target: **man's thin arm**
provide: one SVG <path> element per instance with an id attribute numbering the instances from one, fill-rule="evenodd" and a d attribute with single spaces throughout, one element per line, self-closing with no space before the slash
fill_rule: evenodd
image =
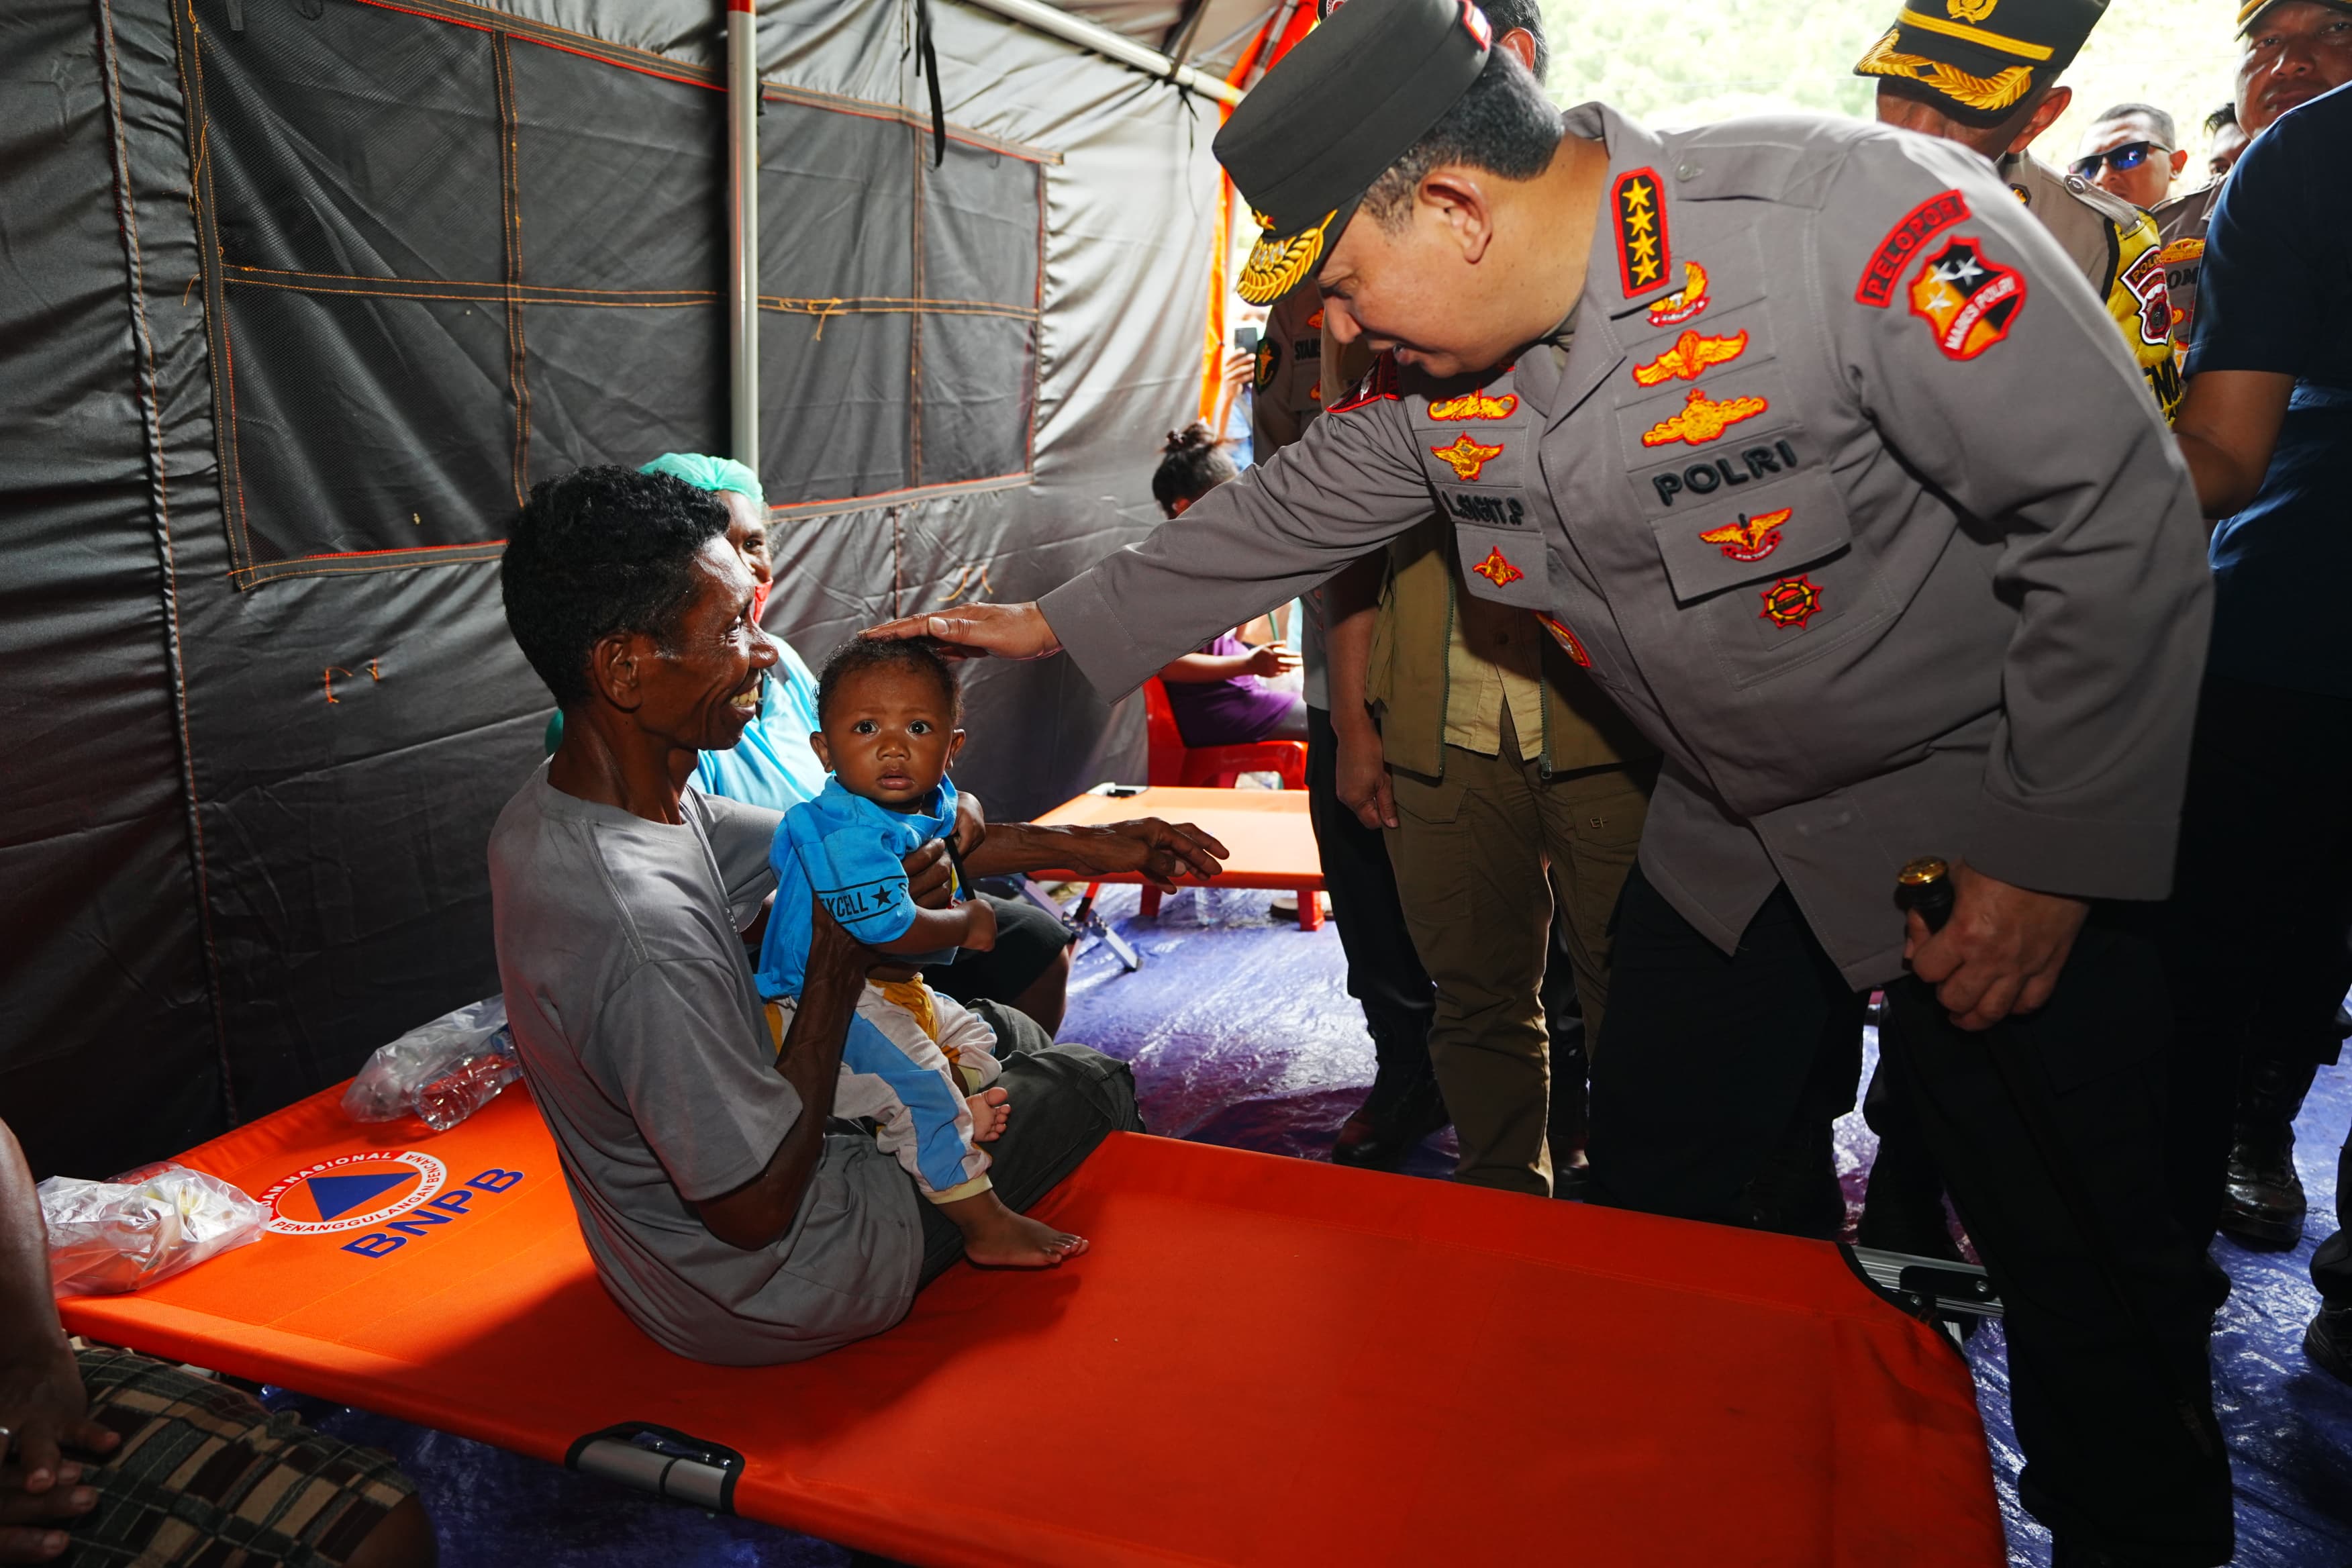
<path id="1" fill-rule="evenodd" d="M 2174 426 L 2180 450 L 2191 471 L 2202 513 L 2210 522 L 2234 515 L 2252 502 L 2265 476 L 2286 413 L 2295 377 L 2283 373 L 2221 370 L 2199 374 L 2190 379 Z"/>
<path id="2" fill-rule="evenodd" d="M 864 984 L 869 957 L 814 899 L 813 933 L 804 986 L 784 1038 L 777 1067 L 800 1097 L 801 1112 L 761 1173 L 736 1190 L 699 1205 L 701 1221 L 715 1237 L 740 1249 L 755 1250 L 770 1245 L 791 1230 L 823 1152 L 846 1032 Z"/>
<path id="3" fill-rule="evenodd" d="M 1139 872 L 1166 891 L 1180 877 L 1213 878 L 1228 851 L 1216 838 L 1188 824 L 1170 824 L 1154 817 L 1096 826 L 1050 826 L 1029 823 L 992 825 L 988 837 L 964 862 L 973 877 L 1012 876 L 1049 869 L 1105 873 Z"/>

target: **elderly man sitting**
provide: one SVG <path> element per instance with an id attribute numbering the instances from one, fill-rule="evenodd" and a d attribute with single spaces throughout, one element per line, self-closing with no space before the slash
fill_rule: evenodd
<path id="1" fill-rule="evenodd" d="M 959 1256 L 960 1236 L 919 1201 L 911 1178 L 861 1130 L 829 1121 L 844 1037 L 867 969 L 886 961 L 852 942 L 819 907 L 802 1002 L 781 1042 L 772 1037 L 740 939 L 775 884 L 768 856 L 779 814 L 690 789 L 699 753 L 734 746 L 755 713 L 778 653 L 753 621 L 754 577 L 728 539 L 729 513 L 711 495 L 672 477 L 603 467 L 540 485 L 514 523 L 502 573 L 510 631 L 566 714 L 562 745 L 500 814 L 488 850 L 499 970 L 525 1076 L 557 1142 L 585 1240 L 605 1287 L 633 1320 L 669 1350 L 707 1362 L 746 1364 L 801 1359 L 892 1326 L 919 1289 Z M 1115 1130 L 1139 1130 L 1127 1067 L 1083 1047 L 1050 1045 L 1041 1034 L 1015 1045 L 999 1083 L 1011 1093 L 1011 1125 L 993 1147 L 995 1192 L 1013 1209 L 1027 1208 Z M 1121 835 L 1021 839 L 1026 852 L 1080 866 L 1159 842 L 1144 867 L 1160 876 L 1213 868 L 1215 846 L 1186 831 L 1150 823 Z M 916 898 L 945 896 L 944 848 L 932 843 L 908 858 Z"/>

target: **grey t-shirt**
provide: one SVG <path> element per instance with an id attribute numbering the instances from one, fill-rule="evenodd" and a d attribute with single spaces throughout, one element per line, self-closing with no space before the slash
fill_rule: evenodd
<path id="1" fill-rule="evenodd" d="M 584 1237 L 604 1286 L 636 1324 L 671 1351 L 704 1362 L 748 1365 L 803 1359 L 893 1326 L 911 1304 L 922 1256 L 915 1186 L 870 1136 L 830 1135 L 793 1230 L 763 1250 L 740 1251 L 707 1231 L 691 1205 L 734 1190 L 761 1172 L 803 1110 L 798 1095 L 780 1074 L 740 936 L 774 884 L 767 856 L 779 813 L 686 790 L 683 826 L 656 823 L 554 790 L 541 767 L 501 812 L 488 845 L 497 950 L 509 1019 L 528 1083 L 556 1142 Z"/>

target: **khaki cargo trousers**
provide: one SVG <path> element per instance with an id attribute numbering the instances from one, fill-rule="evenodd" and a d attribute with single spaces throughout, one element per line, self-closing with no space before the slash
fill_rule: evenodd
<path id="1" fill-rule="evenodd" d="M 1563 912 L 1588 1040 L 1598 1040 L 1606 1004 L 1611 920 L 1638 848 L 1657 760 L 1542 775 L 1536 761 L 1521 757 L 1507 717 L 1498 757 L 1446 746 L 1442 779 L 1391 769 L 1398 822 L 1386 837 L 1409 931 L 1437 992 L 1428 1048 L 1461 1145 L 1456 1179 L 1474 1184 L 1549 1196 L 1552 1177 L 1547 1134 L 1549 1101 L 1549 1039 L 1538 994 L 1545 972 L 1555 900 Z"/>

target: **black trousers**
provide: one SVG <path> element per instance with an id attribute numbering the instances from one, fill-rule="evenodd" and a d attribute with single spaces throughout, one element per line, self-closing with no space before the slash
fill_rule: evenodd
<path id="1" fill-rule="evenodd" d="M 2205 684 L 2195 729 L 2174 893 L 2164 910 L 2164 954 L 2187 1092 L 2176 1096 L 2172 1131 L 2175 1195 L 2187 1223 L 2209 1238 L 2220 1216 L 2236 1089 L 2243 1062 L 2263 1052 L 2297 1065 L 2335 1062 L 2341 1045 L 2334 1019 L 2352 978 L 2352 815 L 2343 805 L 2344 779 L 2352 770 L 2352 700 L 2211 678 Z"/>
<path id="2" fill-rule="evenodd" d="M 1023 1213 L 1076 1169 L 1113 1131 L 1143 1131 L 1129 1065 L 1083 1045 L 1055 1043 L 1035 1022 L 1008 1006 L 982 999 L 969 1005 L 998 1035 L 996 1053 L 1003 1066 L 998 1083 L 1009 1092 L 1012 1112 L 1004 1133 L 990 1146 L 992 1182 L 1000 1199 L 1010 1208 Z M 962 1233 L 928 1201 L 920 1204 L 925 1255 L 918 1284 L 928 1285 L 963 1255 Z"/>
<path id="3" fill-rule="evenodd" d="M 2148 1333 L 2141 1335 L 2106 1282 L 1980 1037 L 1956 1029 L 1926 987 L 1906 977 L 1891 985 L 1881 1029 L 1882 1057 L 2005 1301 L 2015 1425 L 2027 1462 L 2019 1487 L 2024 1506 L 2069 1544 L 2189 1568 L 2227 1562 L 2233 1540 L 2228 1467 L 2211 1417 L 2206 1342 L 2214 1300 L 2200 1258 L 2165 1199 L 2165 1058 L 2160 1047 L 2170 1021 L 2152 940 L 2096 917 L 2084 932 L 2052 1001 L 2038 1014 L 2004 1024 L 2034 1095 L 2087 1186 L 2093 1211 Z M 1594 1053 L 1591 1159 L 1601 1200 L 1654 1213 L 1823 1234 L 1821 1182 L 1830 1164 L 1828 1121 L 1853 1104 L 1863 1000 L 1837 973 L 1785 889 L 1776 891 L 1727 956 L 1678 915 L 1636 870 L 1621 908 L 1610 1013 Z"/>
<path id="4" fill-rule="evenodd" d="M 1307 791 L 1310 819 L 1347 965 L 1347 990 L 1362 1006 L 1381 1077 L 1395 1084 L 1430 1076 L 1428 1035 L 1434 1010 L 1434 991 L 1406 928 L 1397 887 L 1381 831 L 1366 827 L 1336 794 L 1337 741 L 1328 710 L 1307 707 Z"/>

